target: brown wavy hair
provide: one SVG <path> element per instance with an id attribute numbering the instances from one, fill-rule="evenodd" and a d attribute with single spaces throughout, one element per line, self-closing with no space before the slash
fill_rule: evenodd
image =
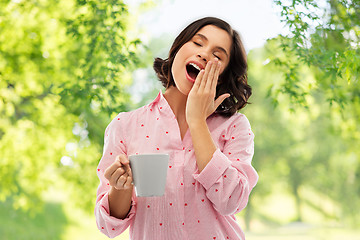
<path id="1" fill-rule="evenodd" d="M 172 74 L 171 69 L 175 56 L 181 47 L 186 43 L 191 40 L 196 33 L 202 28 L 207 25 L 213 25 L 226 31 L 232 39 L 232 45 L 230 53 L 230 60 L 227 67 L 224 69 L 223 73 L 219 76 L 215 99 L 216 99 L 221 95 L 227 93 L 231 94 L 230 98 L 225 99 L 221 105 L 217 108 L 215 112 L 223 116 L 228 117 L 232 116 L 236 112 L 244 107 L 248 104 L 248 100 L 252 93 L 252 89 L 247 82 L 247 59 L 245 50 L 242 42 L 240 36 L 237 31 L 233 30 L 228 23 L 218 18 L 212 17 L 206 17 L 195 21 L 189 25 L 176 37 L 170 50 L 168 58 L 164 59 L 159 58 L 155 58 L 153 65 L 153 67 L 157 75 L 163 86 L 167 89 L 171 86 L 176 87 Z"/>

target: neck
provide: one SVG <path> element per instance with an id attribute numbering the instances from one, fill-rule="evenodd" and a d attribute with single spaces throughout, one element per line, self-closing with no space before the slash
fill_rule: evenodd
<path id="1" fill-rule="evenodd" d="M 174 114 L 177 119 L 185 119 L 186 116 L 185 115 L 187 98 L 188 96 L 181 93 L 176 87 L 172 86 L 168 88 L 163 95 L 165 99 L 166 99 Z"/>

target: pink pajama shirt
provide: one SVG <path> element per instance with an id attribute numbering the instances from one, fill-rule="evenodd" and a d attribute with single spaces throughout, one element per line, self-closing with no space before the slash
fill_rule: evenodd
<path id="1" fill-rule="evenodd" d="M 100 181 L 97 193 L 95 212 L 97 225 L 100 231 L 112 239 L 123 232 L 130 226 L 130 239 L 135 240 L 183 240 L 230 239 L 234 240 L 245 239 L 244 234 L 237 222 L 234 215 L 244 209 L 247 204 L 250 192 L 258 180 L 258 175 L 251 163 L 254 151 L 254 136 L 247 118 L 243 114 L 237 113 L 228 118 L 213 114 L 207 118 L 207 124 L 217 148 L 210 161 L 200 174 L 198 170 L 189 128 L 181 141 L 180 129 L 174 114 L 161 91 L 153 102 L 133 111 L 119 113 L 106 128 L 103 155 L 97 169 L 97 173 Z M 133 191 L 131 211 L 124 220 L 118 219 L 109 215 L 108 193 L 111 187 L 104 175 L 104 170 L 113 163 L 117 155 L 124 154 L 167 153 L 170 155 L 165 193 L 162 197 L 137 197 Z"/>

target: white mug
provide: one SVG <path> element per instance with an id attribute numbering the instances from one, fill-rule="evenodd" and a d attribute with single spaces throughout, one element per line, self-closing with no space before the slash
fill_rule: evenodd
<path id="1" fill-rule="evenodd" d="M 131 155 L 127 158 L 129 158 L 131 170 L 133 175 L 133 182 L 135 186 L 136 196 L 141 197 L 145 197 L 160 196 L 164 195 L 166 183 L 167 172 L 168 168 L 169 154 L 137 154 L 135 155 Z"/>

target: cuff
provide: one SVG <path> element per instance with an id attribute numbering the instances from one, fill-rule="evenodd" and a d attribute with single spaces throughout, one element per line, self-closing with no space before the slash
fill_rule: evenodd
<path id="1" fill-rule="evenodd" d="M 110 193 L 106 193 L 100 201 L 99 204 L 99 209 L 101 216 L 106 223 L 110 223 L 112 225 L 119 225 L 124 223 L 125 222 L 129 221 L 133 214 L 135 214 L 135 209 L 134 205 L 135 205 L 134 201 L 132 201 L 130 210 L 128 214 L 125 219 L 121 219 L 114 217 L 110 215 L 109 205 L 108 194 Z"/>
<path id="2" fill-rule="evenodd" d="M 217 148 L 212 157 L 212 158 L 206 166 L 201 172 L 202 173 L 194 173 L 193 176 L 195 180 L 196 180 L 203 185 L 206 190 L 207 190 L 220 178 L 227 168 L 231 166 L 231 161 L 221 152 L 219 148 Z"/>

